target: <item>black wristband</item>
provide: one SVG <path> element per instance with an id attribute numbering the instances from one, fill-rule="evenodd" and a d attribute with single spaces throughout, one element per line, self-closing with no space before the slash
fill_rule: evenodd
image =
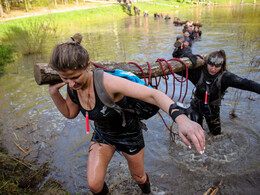
<path id="1" fill-rule="evenodd" d="M 173 108 L 174 109 L 176 109 L 176 102 L 175 104 L 171 104 L 169 108 L 169 115 L 171 116 Z"/>
<path id="2" fill-rule="evenodd" d="M 172 115 L 170 115 L 174 122 L 177 122 L 175 120 L 179 115 L 183 114 L 187 115 L 186 114 L 185 110 L 180 109 L 180 110 L 175 111 L 170 114 Z"/>
<path id="3" fill-rule="evenodd" d="M 175 103 L 170 105 L 169 110 L 169 115 L 171 115 L 173 109 L 179 109 L 186 110 L 188 107 L 184 104 L 179 102 L 175 102 Z"/>

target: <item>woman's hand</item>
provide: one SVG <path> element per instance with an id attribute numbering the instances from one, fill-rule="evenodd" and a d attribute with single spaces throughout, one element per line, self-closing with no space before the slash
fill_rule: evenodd
<path id="1" fill-rule="evenodd" d="M 50 95 L 59 111 L 67 118 L 71 119 L 76 117 L 78 115 L 79 111 L 79 106 L 73 102 L 72 101 L 69 96 L 68 93 L 66 98 L 65 100 L 59 91 L 59 89 L 65 85 L 66 83 L 64 82 L 53 85 L 49 85 L 49 91 Z"/>
<path id="2" fill-rule="evenodd" d="M 182 114 L 177 117 L 176 120 L 175 120 L 178 126 L 179 135 L 184 143 L 190 148 L 191 148 L 191 144 L 187 137 L 189 137 L 194 144 L 197 150 L 200 154 L 203 154 L 205 149 L 205 140 L 204 131 L 201 126 L 197 123 L 193 121 L 190 120 L 186 115 Z"/>
<path id="3" fill-rule="evenodd" d="M 61 83 L 56 84 L 52 85 L 49 85 L 49 91 L 50 95 L 53 95 L 57 93 L 58 91 L 59 93 L 59 89 L 65 85 L 67 83 L 63 82 Z"/>

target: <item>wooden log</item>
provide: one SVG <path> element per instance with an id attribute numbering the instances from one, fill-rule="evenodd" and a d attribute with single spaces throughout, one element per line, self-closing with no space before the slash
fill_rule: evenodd
<path id="1" fill-rule="evenodd" d="M 201 27 L 204 26 L 200 23 L 193 23 L 193 26 L 197 26 Z"/>
<path id="2" fill-rule="evenodd" d="M 61 79 L 56 71 L 49 67 L 47 63 L 38 63 L 34 65 L 34 74 L 35 80 L 38 85 L 51 84 L 55 84 L 61 82 L 62 82 Z M 131 72 L 138 76 L 139 78 L 143 78 L 143 74 L 139 68 L 135 65 L 130 62 L 129 63 L 125 62 L 92 62 L 107 69 L 119 69 Z M 151 77 L 155 77 L 162 76 L 164 75 L 161 66 L 159 62 L 153 62 L 155 63 L 150 63 L 151 69 L 151 73 L 152 71 Z M 188 69 L 192 69 L 197 68 L 203 66 L 205 62 L 202 58 L 198 57 L 197 62 L 195 66 L 192 65 L 191 61 L 187 57 L 179 59 L 182 61 L 187 65 Z M 179 72 L 183 70 L 185 70 L 185 66 L 180 62 L 176 60 L 174 60 L 169 62 L 174 72 Z M 149 68 L 147 64 L 138 64 L 143 70 L 144 73 L 146 78 L 150 77 L 149 76 Z M 172 74 L 166 62 L 162 60 L 162 66 L 166 75 Z M 98 67 L 96 67 L 92 64 L 91 66 L 91 70 L 93 70 Z"/>
<path id="3" fill-rule="evenodd" d="M 183 25 L 188 21 L 184 21 L 176 20 L 172 22 L 175 24 L 178 25 Z M 200 23 L 193 23 L 194 26 L 198 26 L 201 27 L 204 26 Z"/>
<path id="4" fill-rule="evenodd" d="M 34 74 L 35 80 L 38 85 L 50 84 L 54 84 L 59 83 L 62 81 L 58 73 L 50 67 L 49 67 L 47 63 L 38 63 L 34 65 Z"/>

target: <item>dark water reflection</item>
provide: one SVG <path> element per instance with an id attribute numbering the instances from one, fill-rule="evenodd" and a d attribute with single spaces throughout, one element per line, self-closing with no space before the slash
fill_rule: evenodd
<path id="1" fill-rule="evenodd" d="M 144 133 L 146 143 L 145 164 L 146 170 L 149 174 L 154 194 L 203 194 L 208 188 L 216 186 L 219 182 L 223 182 L 220 189 L 221 194 L 257 194 L 260 189 L 260 128 L 260 114 L 259 95 L 230 88 L 225 96 L 221 110 L 223 135 L 215 137 L 208 136 L 206 129 L 207 146 L 205 156 L 197 155 L 194 149 L 190 150 L 176 137 L 176 143 L 172 143 L 167 130 L 160 119 L 156 116 L 148 121 L 149 131 Z M 55 43 L 51 41 L 49 52 L 44 56 L 30 56 L 18 58 L 16 62 L 6 67 L 6 73 L 0 77 L 0 126 L 3 131 L 1 137 L 2 141 L 12 155 L 23 156 L 25 155 L 13 145 L 14 141 L 24 148 L 32 149 L 31 154 L 24 159 L 30 161 L 41 162 L 50 161 L 54 170 L 49 176 L 61 180 L 64 188 L 72 194 L 84 194 L 89 193 L 86 180 L 86 167 L 90 135 L 85 135 L 84 119 L 81 115 L 74 120 L 67 120 L 55 108 L 49 96 L 47 86 L 37 86 L 32 76 L 33 64 L 37 62 L 48 62 L 49 55 L 52 47 Z M 159 58 L 170 59 L 176 35 L 181 34 L 182 27 L 173 26 L 172 21 L 156 20 L 152 17 L 147 18 L 139 17 L 129 17 L 115 22 L 86 26 L 73 21 L 63 32 L 59 39 L 67 38 L 76 32 L 81 32 L 85 38 L 83 44 L 88 50 L 93 61 L 133 61 L 139 63 L 152 62 Z M 228 61 L 228 69 L 241 76 L 260 82 L 260 70 L 259 63 L 260 53 L 259 46 L 260 42 L 259 25 L 260 13 L 259 6 L 251 6 L 227 7 L 206 7 L 181 11 L 173 11 L 170 16 L 177 16 L 182 19 L 199 20 L 203 25 L 202 29 L 203 33 L 202 40 L 193 44 L 193 54 L 206 54 L 212 51 L 222 49 L 226 50 Z M 113 194 L 140 194 L 140 190 L 131 178 L 128 170 L 126 160 L 116 153 L 109 166 L 106 180 Z M 230 120 L 229 113 L 235 107 L 237 118 Z M 188 95 L 184 101 L 189 101 L 193 85 L 189 83 Z M 258 65 L 250 66 L 251 59 L 258 59 Z M 164 115 L 166 121 L 170 126 L 171 120 Z M 178 100 L 178 93 L 173 99 Z M 161 90 L 166 88 L 162 83 Z M 202 164 L 206 160 L 206 167 Z M 66 93 L 64 88 L 61 93 Z"/>

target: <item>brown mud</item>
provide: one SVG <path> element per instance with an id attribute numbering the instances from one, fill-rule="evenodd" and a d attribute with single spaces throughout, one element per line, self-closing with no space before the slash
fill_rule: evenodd
<path id="1" fill-rule="evenodd" d="M 61 185 L 58 180 L 56 181 L 51 177 L 46 180 L 46 177 L 50 171 L 48 167 L 48 162 L 41 165 L 34 165 L 24 161 L 25 160 L 14 157 L 8 155 L 7 150 L 3 148 L 0 143 L 0 194 L 53 194 L 57 195 L 62 194 L 68 194 L 66 191 L 62 190 Z"/>

